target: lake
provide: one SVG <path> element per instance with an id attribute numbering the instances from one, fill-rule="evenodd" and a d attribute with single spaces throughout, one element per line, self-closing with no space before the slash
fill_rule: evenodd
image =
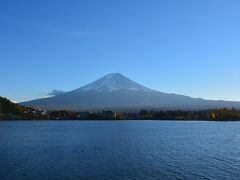
<path id="1" fill-rule="evenodd" d="M 182 122 L 178 121 L 2 121 L 0 124 L 0 174 L 1 180 L 10 179 L 24 180 L 33 179 L 239 179 L 240 175 L 240 122 L 212 122 L 186 121 Z"/>

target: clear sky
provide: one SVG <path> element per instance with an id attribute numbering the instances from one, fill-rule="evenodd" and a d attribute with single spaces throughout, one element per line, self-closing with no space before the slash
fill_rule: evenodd
<path id="1" fill-rule="evenodd" d="M 4 96 L 19 102 L 35 98 L 46 96 L 53 90 L 69 91 L 80 87 L 110 72 L 119 72 L 146 86 L 163 92 L 176 93 L 209 99 L 240 100 L 240 0 L 234 0 L 141 0 L 62 0 L 0 0 L 0 96 Z"/>

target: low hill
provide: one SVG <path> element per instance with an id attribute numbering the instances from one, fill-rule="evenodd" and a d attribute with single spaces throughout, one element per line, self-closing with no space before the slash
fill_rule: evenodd
<path id="1" fill-rule="evenodd" d="M 37 111 L 33 108 L 27 107 L 17 104 L 16 104 L 12 102 L 6 98 L 2 97 L 0 97 L 0 119 L 26 119 L 28 117 L 32 116 L 32 114 L 35 114 L 39 111 Z"/>

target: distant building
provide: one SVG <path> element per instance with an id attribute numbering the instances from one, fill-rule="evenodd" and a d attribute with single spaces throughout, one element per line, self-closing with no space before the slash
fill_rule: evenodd
<path id="1" fill-rule="evenodd" d="M 47 112 L 43 110 L 41 113 L 42 115 L 46 115 L 47 113 Z"/>

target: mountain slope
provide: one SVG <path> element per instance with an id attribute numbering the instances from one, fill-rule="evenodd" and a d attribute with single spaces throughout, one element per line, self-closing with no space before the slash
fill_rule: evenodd
<path id="1" fill-rule="evenodd" d="M 102 92 L 111 92 L 119 90 L 125 90 L 144 91 L 151 91 L 151 89 L 149 89 L 127 78 L 119 73 L 110 73 L 99 79 L 85 86 L 74 91 L 72 91 L 76 93 L 83 92 L 91 91 Z"/>
<path id="2" fill-rule="evenodd" d="M 105 109 L 120 110 L 139 109 L 143 108 L 156 109 L 198 109 L 221 108 L 225 107 L 232 108 L 230 107 L 240 108 L 240 102 L 220 101 L 213 101 L 193 98 L 186 96 L 173 94 L 169 94 L 156 91 L 145 87 L 137 83 L 118 73 L 111 73 L 81 88 L 56 96 L 48 98 L 43 99 L 39 99 L 27 102 L 21 103 L 24 105 L 31 106 L 36 108 L 49 109 L 59 109 L 82 110 L 100 110 Z"/>

